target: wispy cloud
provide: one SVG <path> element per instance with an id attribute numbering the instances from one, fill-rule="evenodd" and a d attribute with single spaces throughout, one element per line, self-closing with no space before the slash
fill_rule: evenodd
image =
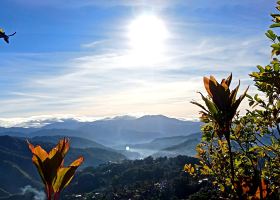
<path id="1" fill-rule="evenodd" d="M 22 195 L 27 195 L 25 194 L 31 193 L 28 195 L 32 194 L 33 198 L 33 200 L 42 200 L 46 199 L 46 195 L 45 195 L 44 191 L 40 191 L 35 188 L 31 187 L 33 186 L 28 185 L 26 186 L 22 188 L 21 187 Z"/>
<path id="2" fill-rule="evenodd" d="M 82 44 L 81 47 L 86 48 L 95 48 L 102 44 L 103 44 L 107 41 L 103 40 L 98 40 L 100 41 L 95 41 L 88 43 Z"/>
<path id="3" fill-rule="evenodd" d="M 198 43 L 184 42 L 187 46 L 176 45 L 169 49 L 169 53 L 164 59 L 157 63 L 143 65 L 129 61 L 129 57 L 126 50 L 117 49 L 112 52 L 100 54 L 96 53 L 75 57 L 57 64 L 61 66 L 62 72 L 58 73 L 32 75 L 22 86 L 21 89 L 15 89 L 9 93 L 13 97 L 4 101 L 0 101 L 2 105 L 11 104 L 1 109 L 6 116 L 9 112 L 11 116 L 21 113 L 26 113 L 34 115 L 55 113 L 64 114 L 71 113 L 80 115 L 101 116 L 120 115 L 126 113 L 141 113 L 153 114 L 158 113 L 181 117 L 192 117 L 197 109 L 188 102 L 194 99 L 198 99 L 197 91 L 203 91 L 202 81 L 202 76 L 212 74 L 220 78 L 227 75 L 234 70 L 234 78 L 243 80 L 247 84 L 248 74 L 255 65 L 265 63 L 269 56 L 264 46 L 265 40 L 256 38 L 246 39 L 244 43 L 242 38 L 231 42 L 233 43 L 225 46 L 226 39 L 212 39 L 211 38 Z"/>
<path id="4" fill-rule="evenodd" d="M 248 76 L 257 64 L 266 64 L 269 60 L 269 43 L 263 35 L 263 30 L 257 31 L 255 26 L 250 26 L 252 18 L 240 26 L 236 25 L 238 19 L 245 19 L 244 13 L 237 11 L 236 22 L 226 23 L 232 18 L 225 16 L 220 18 L 214 15 L 226 6 L 230 13 L 237 6 L 249 7 L 249 1 L 184 1 L 140 1 L 122 1 L 110 0 L 108 1 L 73 1 L 67 2 L 67 6 L 89 6 L 102 7 L 124 6 L 128 7 L 139 6 L 154 6 L 157 13 L 164 18 L 171 36 L 166 42 L 167 48 L 162 53 L 152 52 L 141 55 L 133 54 L 126 38 L 128 18 L 120 18 L 117 24 L 111 15 L 103 26 L 107 27 L 98 34 L 105 36 L 78 40 L 80 44 L 72 51 L 45 51 L 25 52 L 1 53 L 0 58 L 1 71 L 0 78 L 0 88 L 2 92 L 0 99 L 1 109 L 0 117 L 8 117 L 61 114 L 86 115 L 96 117 L 137 113 L 150 114 L 163 114 L 180 117 L 191 118 L 196 115 L 198 109 L 189 103 L 192 100 L 198 100 L 197 91 L 203 91 L 202 77 L 212 74 L 220 79 L 232 72 L 236 81 L 240 78 L 244 87 L 252 83 Z M 51 1 L 44 2 L 32 0 L 15 0 L 11 2 L 24 3 L 36 6 L 58 6 L 66 1 Z M 211 16 L 193 16 L 193 13 L 204 13 L 205 9 L 211 9 Z M 184 13 L 175 5 L 179 4 L 191 14 Z M 259 1 L 259 5 L 251 9 L 255 10 L 264 3 Z M 69 19 L 68 23 L 72 23 L 77 19 Z M 260 27 L 266 29 L 262 23 Z M 69 41 L 74 38 L 70 36 Z"/>

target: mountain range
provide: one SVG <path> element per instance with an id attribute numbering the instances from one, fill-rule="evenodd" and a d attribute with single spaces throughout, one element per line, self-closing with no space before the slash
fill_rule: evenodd
<path id="1" fill-rule="evenodd" d="M 120 149 L 129 148 L 129 151 L 136 152 L 140 153 L 140 158 L 144 158 L 148 156 L 153 156 L 154 158 L 166 156 L 169 157 L 174 157 L 179 155 L 183 155 L 194 156 L 196 153 L 195 149 L 196 145 L 200 142 L 201 134 L 202 133 L 198 132 L 185 136 L 176 136 L 157 138 L 149 142 L 144 143 L 132 144 L 127 144 L 114 146 L 115 149 Z"/>
<path id="2" fill-rule="evenodd" d="M 37 189 L 42 189 L 42 185 L 36 170 L 31 161 L 31 154 L 28 148 L 25 140 L 27 139 L 34 144 L 38 144 L 49 151 L 57 142 L 61 138 L 66 137 L 70 139 L 71 147 L 65 161 L 66 165 L 82 154 L 85 158 L 85 162 L 80 169 L 97 166 L 108 163 L 119 163 L 126 159 L 135 159 L 144 158 L 148 156 L 159 157 L 165 156 L 170 157 L 174 157 L 178 155 L 194 155 L 196 146 L 200 139 L 200 122 L 186 121 L 168 117 L 161 115 L 149 115 L 138 118 L 126 116 L 105 119 L 88 122 L 83 122 L 73 119 L 43 122 L 44 126 L 33 127 L 27 127 L 28 123 L 26 122 L 24 127 L 0 127 L 0 198 L 15 199 L 20 198 L 16 194 L 20 194 L 24 188 L 29 187 Z"/>
<path id="3" fill-rule="evenodd" d="M 133 144 L 149 142 L 154 139 L 162 137 L 181 136 L 186 136 L 192 133 L 199 132 L 201 123 L 199 122 L 180 120 L 175 118 L 171 118 L 161 115 L 148 115 L 138 118 L 126 116 L 105 119 L 88 122 L 83 122 L 73 119 L 66 119 L 51 123 L 39 128 L 29 127 L 12 127 L 8 128 L 0 127 L 0 135 L 8 135 L 22 137 L 47 136 L 62 135 L 75 137 L 76 136 L 92 140 L 107 146 L 111 146 L 128 143 Z"/>

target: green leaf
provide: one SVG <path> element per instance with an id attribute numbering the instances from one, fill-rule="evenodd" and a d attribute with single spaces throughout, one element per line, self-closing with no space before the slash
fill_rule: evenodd
<path id="1" fill-rule="evenodd" d="M 250 101 L 249 104 L 249 106 L 253 106 L 254 102 L 255 101 Z"/>
<path id="2" fill-rule="evenodd" d="M 279 65 L 275 64 L 273 67 L 276 72 L 279 72 L 280 68 Z"/>
<path id="3" fill-rule="evenodd" d="M 280 27 L 280 23 L 275 23 L 271 25 L 270 28 L 273 28 Z"/>
<path id="4" fill-rule="evenodd" d="M 279 49 L 280 48 L 280 44 L 278 43 L 274 44 L 272 44 L 271 47 L 277 49 Z"/>
<path id="5" fill-rule="evenodd" d="M 267 33 L 265 33 L 268 38 L 274 41 L 275 41 L 275 40 L 277 37 L 276 33 L 275 35 L 274 32 L 272 30 L 268 30 Z"/>
<path id="6" fill-rule="evenodd" d="M 206 105 L 209 110 L 209 112 L 213 115 L 217 114 L 218 112 L 217 108 L 214 103 L 207 98 L 205 97 L 200 93 L 202 98 Z"/>
<path id="7" fill-rule="evenodd" d="M 271 70 L 271 66 L 269 65 L 268 64 L 265 68 L 266 71 L 270 71 Z M 279 46 L 280 48 L 280 44 L 278 44 Z"/>
<path id="8" fill-rule="evenodd" d="M 246 97 L 250 99 L 251 100 L 253 100 L 253 97 L 251 95 L 247 94 L 246 93 Z"/>
<path id="9" fill-rule="evenodd" d="M 191 103 L 198 106 L 204 110 L 204 111 L 208 112 L 208 110 L 202 105 L 197 102 L 193 101 L 189 102 Z"/>
<path id="10" fill-rule="evenodd" d="M 257 67 L 261 73 L 265 72 L 264 68 L 262 66 L 258 65 Z"/>
<path id="11" fill-rule="evenodd" d="M 279 108 L 280 110 L 280 100 L 278 100 L 276 105 L 278 110 Z"/>

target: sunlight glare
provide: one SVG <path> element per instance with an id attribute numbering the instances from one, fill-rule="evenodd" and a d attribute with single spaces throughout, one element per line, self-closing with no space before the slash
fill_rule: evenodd
<path id="1" fill-rule="evenodd" d="M 128 33 L 129 43 L 131 48 L 131 52 L 134 58 L 138 58 L 140 60 L 144 59 L 150 61 L 159 60 L 164 52 L 166 48 L 165 43 L 169 36 L 168 31 L 164 23 L 161 19 L 156 16 L 152 15 L 141 15 L 135 19 L 131 22 L 128 28 Z"/>

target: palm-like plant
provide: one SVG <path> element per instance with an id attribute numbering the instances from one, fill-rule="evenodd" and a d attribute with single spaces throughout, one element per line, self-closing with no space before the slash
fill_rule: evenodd
<path id="1" fill-rule="evenodd" d="M 231 181 L 233 186 L 235 182 L 234 178 L 235 176 L 233 158 L 231 147 L 231 143 L 230 138 L 232 121 L 237 112 L 239 105 L 246 95 L 248 88 L 245 91 L 238 99 L 237 94 L 239 89 L 240 83 L 232 91 L 229 89 L 232 79 L 232 73 L 226 79 L 222 79 L 221 83 L 218 83 L 214 76 L 210 76 L 210 78 L 205 77 L 203 78 L 205 88 L 208 94 L 208 97 L 206 97 L 201 93 L 200 93 L 203 100 L 206 106 L 203 105 L 197 102 L 190 102 L 202 108 L 202 111 L 200 111 L 202 121 L 207 122 L 211 122 L 214 126 L 216 133 L 220 139 L 224 136 L 226 140 L 228 145 L 230 161 L 231 173 Z"/>
<path id="2" fill-rule="evenodd" d="M 226 136 L 224 137 L 229 138 L 230 134 L 230 125 L 232 120 L 235 115 L 240 104 L 246 95 L 248 88 L 245 91 L 238 99 L 236 99 L 237 93 L 239 89 L 240 81 L 236 88 L 231 91 L 229 87 L 231 83 L 232 77 L 231 73 L 228 78 L 222 79 L 221 83 L 218 83 L 214 76 L 210 76 L 210 78 L 205 77 L 203 78 L 205 88 L 208 94 L 208 97 L 206 97 L 201 93 L 200 93 L 203 100 L 206 106 L 206 107 L 201 104 L 197 102 L 192 101 L 191 103 L 197 105 L 203 109 L 200 113 L 201 113 L 201 119 L 208 122 L 210 121 L 215 124 L 216 132 L 219 137 Z"/>
<path id="3" fill-rule="evenodd" d="M 58 144 L 48 153 L 39 145 L 35 147 L 30 143 L 28 141 L 29 148 L 33 155 L 32 160 L 36 167 L 45 186 L 46 191 L 48 200 L 53 200 L 51 199 L 58 200 L 59 198 L 60 192 L 69 184 L 73 177 L 76 170 L 82 163 L 84 159 L 82 156 L 77 159 L 73 162 L 67 167 L 63 167 L 64 158 L 68 151 L 70 146 L 69 143 L 69 139 L 63 138 L 65 139 L 60 140 Z"/>

